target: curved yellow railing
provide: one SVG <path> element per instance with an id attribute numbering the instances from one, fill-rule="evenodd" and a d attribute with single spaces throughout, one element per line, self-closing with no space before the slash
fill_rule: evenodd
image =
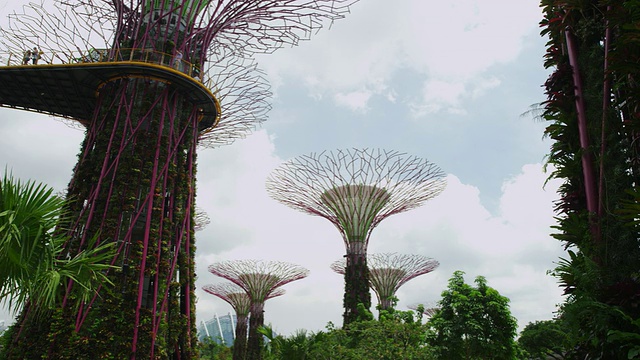
<path id="1" fill-rule="evenodd" d="M 92 63 L 107 62 L 119 62 L 121 61 L 149 63 L 168 67 L 186 74 L 202 82 L 200 71 L 197 65 L 182 59 L 177 59 L 175 55 L 156 51 L 152 49 L 134 49 L 118 49 L 114 50 L 106 49 L 92 49 L 85 51 L 69 51 L 39 52 L 35 65 L 32 58 L 27 56 L 27 50 L 24 54 L 4 53 L 0 53 L 0 63 L 9 66 L 29 66 L 45 64 L 53 65 L 60 64 Z"/>

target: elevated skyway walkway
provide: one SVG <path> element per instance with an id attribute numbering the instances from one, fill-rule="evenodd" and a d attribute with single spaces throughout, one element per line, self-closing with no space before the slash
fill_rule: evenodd
<path id="1" fill-rule="evenodd" d="M 14 108 L 37 112 L 75 120 L 85 125 L 89 123 L 97 102 L 96 97 L 98 89 L 107 82 L 124 78 L 145 78 L 160 81 L 174 87 L 187 99 L 201 109 L 202 115 L 198 129 L 202 131 L 216 125 L 220 117 L 220 104 L 206 85 L 200 80 L 197 68 L 184 60 L 176 61 L 173 56 L 144 49 L 124 49 L 109 55 L 109 51 L 93 49 L 77 57 L 60 54 L 42 54 L 36 65 L 31 62 L 25 66 L 22 54 L 0 54 L 0 60 L 4 66 L 0 66 L 0 107 Z"/>

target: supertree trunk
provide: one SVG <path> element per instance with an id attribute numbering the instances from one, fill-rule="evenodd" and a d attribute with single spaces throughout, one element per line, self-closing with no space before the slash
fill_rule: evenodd
<path id="1" fill-rule="evenodd" d="M 179 94 L 161 82 L 136 79 L 121 79 L 107 84 L 100 90 L 100 104 L 89 127 L 68 193 L 76 218 L 69 248 L 72 253 L 85 247 L 88 238 L 99 233 L 101 241 L 114 241 L 117 254 L 112 263 L 122 268 L 108 274 L 115 286 L 102 289 L 99 297 L 77 310 L 64 305 L 48 318 L 30 318 L 27 313 L 14 340 L 17 346 L 9 351 L 9 358 L 20 358 L 28 343 L 21 343 L 21 337 L 41 336 L 48 340 L 31 358 L 78 359 L 95 359 L 95 353 L 114 359 L 166 357 L 181 359 L 192 359 L 192 346 L 195 342 L 195 305 L 193 297 L 193 237 L 192 231 L 194 200 L 195 153 L 198 116 L 197 109 L 185 102 Z M 39 332 L 50 326 L 49 335 Z"/>
<path id="2" fill-rule="evenodd" d="M 225 261 L 212 264 L 208 268 L 211 273 L 226 279 L 244 290 L 250 302 L 249 309 L 250 314 L 249 323 L 249 333 L 247 349 L 247 359 L 256 360 L 262 359 L 263 336 L 257 330 L 264 325 L 264 305 L 266 300 L 283 295 L 284 291 L 281 286 L 308 276 L 309 271 L 297 265 L 284 262 L 255 260 L 248 259 L 246 260 Z M 223 293 L 220 288 L 212 285 L 206 285 L 205 290 L 226 300 L 231 303 L 236 303 L 236 309 L 241 302 L 234 301 Z"/>
<path id="3" fill-rule="evenodd" d="M 194 236 L 195 150 L 197 145 L 216 147 L 243 137 L 266 119 L 271 91 L 253 57 L 308 38 L 327 22 L 342 18 L 356 0 L 219 1 L 199 0 L 124 1 L 52 0 L 39 5 L 32 3 L 23 7 L 24 12 L 12 14 L 9 29 L 0 28 L 0 43 L 13 54 L 22 53 L 32 41 L 47 47 L 40 49 L 48 65 L 22 74 L 28 78 L 39 76 L 62 81 L 58 89 L 48 82 L 37 92 L 48 101 L 23 102 L 24 96 L 8 99 L 12 93 L 4 88 L 0 103 L 71 119 L 88 129 L 69 190 L 75 218 L 65 256 L 73 256 L 93 243 L 88 239 L 115 243 L 116 254 L 112 263 L 120 268 L 108 274 L 115 286 L 99 289 L 94 299 L 75 308 L 76 299 L 67 298 L 46 316 L 35 318 L 27 307 L 11 331 L 13 337 L 6 350 L 10 358 L 27 359 L 157 359 L 189 359 L 195 357 Z M 12 69 L 0 70 L 0 75 L 11 77 L 17 64 Z M 65 101 L 67 94 L 75 94 L 77 102 Z M 63 294 L 72 294 L 73 284 L 69 284 Z M 260 298 L 263 302 L 271 294 L 262 293 Z"/>
<path id="4" fill-rule="evenodd" d="M 273 198 L 292 208 L 317 216 L 321 216 L 332 222 L 341 233 L 346 252 L 344 307 L 344 326 L 359 318 L 359 303 L 368 312 L 371 302 L 369 290 L 370 282 L 366 259 L 368 243 L 372 230 L 386 217 L 418 207 L 426 201 L 438 195 L 445 187 L 444 173 L 436 166 L 423 159 L 407 156 L 399 152 L 371 149 L 350 149 L 307 155 L 292 159 L 273 171 L 267 180 L 266 189 Z"/>
<path id="5" fill-rule="evenodd" d="M 235 338 L 233 346 L 233 360 L 245 360 L 247 351 L 247 345 L 248 323 L 248 317 L 244 316 L 240 317 L 237 317 L 237 321 L 235 333 Z"/>
<path id="6" fill-rule="evenodd" d="M 251 312 L 249 320 L 249 334 L 247 346 L 247 359 L 256 360 L 263 360 L 262 351 L 264 342 L 262 334 L 258 332 L 258 329 L 264 325 L 264 303 L 253 303 L 251 306 Z"/>
<path id="7" fill-rule="evenodd" d="M 345 255 L 346 260 L 346 264 L 344 276 L 345 282 L 345 291 L 343 305 L 345 310 L 343 315 L 344 323 L 347 324 L 357 320 L 365 314 L 359 314 L 358 304 L 362 304 L 365 309 L 370 309 L 371 305 L 370 283 L 366 255 L 363 250 L 359 251 L 353 248 L 362 248 L 363 242 L 352 242 L 349 247 L 351 251 Z"/>
<path id="8" fill-rule="evenodd" d="M 367 254 L 367 258 L 366 269 L 370 287 L 376 293 L 381 310 L 389 310 L 393 305 L 393 300 L 398 289 L 408 281 L 416 277 L 433 271 L 439 266 L 439 262 L 430 258 L 420 255 L 388 253 L 382 253 L 380 254 Z M 349 261 L 353 261 L 354 256 L 347 256 L 331 264 L 331 268 L 338 274 L 343 274 L 346 278 L 349 265 Z M 358 243 L 352 243 L 353 246 Z"/>

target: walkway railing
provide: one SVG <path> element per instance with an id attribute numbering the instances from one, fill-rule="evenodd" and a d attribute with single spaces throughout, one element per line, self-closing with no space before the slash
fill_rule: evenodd
<path id="1" fill-rule="evenodd" d="M 111 62 L 119 62 L 124 61 L 149 63 L 169 67 L 186 74 L 201 81 L 201 76 L 198 66 L 182 59 L 178 59 L 175 55 L 156 51 L 149 49 L 119 49 L 115 50 L 105 49 L 91 49 L 85 52 L 77 51 L 43 52 L 39 52 L 35 65 L 32 57 L 29 57 L 27 51 L 23 54 L 5 53 L 0 53 L 0 63 L 9 66 L 37 65 L 46 64 L 65 64 L 88 63 Z"/>

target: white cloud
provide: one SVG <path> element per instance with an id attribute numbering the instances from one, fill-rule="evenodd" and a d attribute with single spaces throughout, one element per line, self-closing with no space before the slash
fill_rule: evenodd
<path id="1" fill-rule="evenodd" d="M 330 31 L 323 30 L 311 42 L 261 58 L 274 88 L 290 86 L 294 81 L 303 83 L 316 99 L 328 98 L 354 111 L 366 111 L 371 98 L 380 95 L 398 104 L 411 103 L 416 114 L 422 114 L 442 111 L 465 113 L 465 102 L 501 85 L 501 78 L 487 73 L 487 69 L 514 60 L 522 50 L 525 35 L 538 32 L 539 9 L 536 2 L 505 0 L 397 1 L 368 0 L 358 2 L 344 20 L 337 21 Z M 523 327 L 529 321 L 548 318 L 561 298 L 555 280 L 544 274 L 561 253 L 560 244 L 549 236 L 552 219 L 551 205 L 557 184 L 552 182 L 542 191 L 544 177 L 538 164 L 524 165 L 521 171 L 503 182 L 498 214 L 492 214 L 481 203 L 478 185 L 463 183 L 454 175 L 448 175 L 448 189 L 423 207 L 385 219 L 372 235 L 371 252 L 392 251 L 422 254 L 440 260 L 441 266 L 435 272 L 412 280 L 398 292 L 401 307 L 417 302 L 437 301 L 453 270 L 466 270 L 468 282 L 478 275 L 486 276 L 489 284 L 511 299 L 513 312 Z M 197 205 L 212 218 L 209 226 L 197 234 L 198 320 L 205 320 L 230 311 L 230 305 L 199 289 L 205 284 L 222 281 L 206 271 L 208 265 L 219 260 L 254 258 L 288 261 L 311 269 L 310 277 L 285 286 L 287 294 L 266 303 L 266 322 L 272 322 L 277 331 L 287 334 L 299 328 L 321 330 L 328 320 L 341 325 L 343 280 L 329 269 L 329 264 L 343 255 L 344 247 L 338 232 L 327 220 L 294 211 L 270 198 L 264 188 L 264 181 L 269 172 L 282 162 L 267 130 L 261 130 L 231 146 L 199 151 Z M 1 159 L 21 177 L 38 179 L 61 189 L 68 183 L 83 134 L 45 117 L 13 110 L 1 110 L 0 133 L 8 134 L 0 144 Z M 269 123 L 287 124 L 299 121 L 289 104 L 279 104 L 279 117 L 270 119 Z M 419 86 L 415 90 L 393 82 L 401 70 L 407 70 Z M 293 136 L 286 140 L 301 149 L 306 138 Z M 406 142 L 424 146 L 419 136 L 405 136 Z M 414 102 L 401 98 L 408 93 L 422 95 Z M 444 142 L 428 146 L 448 148 Z"/>
<path id="2" fill-rule="evenodd" d="M 330 29 L 323 29 L 312 41 L 290 49 L 283 49 L 260 59 L 273 80 L 273 85 L 282 85 L 289 79 L 303 79 L 311 95 L 316 98 L 325 93 L 349 93 L 363 88 L 377 95 L 390 87 L 395 72 L 405 69 L 425 77 L 425 81 L 439 83 L 460 84 L 460 90 L 478 96 L 478 91 L 497 84 L 491 83 L 473 86 L 490 67 L 514 60 L 523 49 L 526 36 L 537 35 L 540 10 L 536 3 L 504 0 L 453 0 L 445 2 L 426 2 L 422 0 L 408 0 L 396 2 L 391 6 L 385 0 L 370 0 L 357 2 L 346 19 L 337 21 Z M 422 114 L 450 109 L 431 97 L 426 96 L 420 106 Z M 362 107 L 353 108 L 358 112 Z"/>
<path id="3" fill-rule="evenodd" d="M 425 82 L 422 92 L 422 97 L 418 103 L 411 104 L 414 113 L 414 117 L 420 117 L 426 114 L 436 113 L 444 109 L 451 111 L 461 113 L 465 111 L 460 108 L 460 99 L 465 91 L 464 84 L 459 82 L 450 82 L 438 80 L 434 80 Z"/>
<path id="4" fill-rule="evenodd" d="M 348 93 L 337 93 L 334 97 L 335 101 L 339 104 L 351 110 L 363 113 L 367 112 L 367 103 L 372 95 L 370 91 L 355 91 Z"/>
<path id="5" fill-rule="evenodd" d="M 447 176 L 448 186 L 444 192 L 421 207 L 386 219 L 373 231 L 369 252 L 417 253 L 434 258 L 442 263 L 435 272 L 412 280 L 398 293 L 401 308 L 417 302 L 436 302 L 453 271 L 459 269 L 467 272 L 467 281 L 471 282 L 477 274 L 487 277 L 489 284 L 512 300 L 512 313 L 519 319 L 521 327 L 534 320 L 550 318 L 561 298 L 554 279 L 544 274 L 561 253 L 559 242 L 548 236 L 552 219 L 552 202 L 557 184 L 552 182 L 542 189 L 545 177 L 539 163 L 523 166 L 522 172 L 505 181 L 500 202 L 500 214 L 494 216 L 480 204 L 478 188 L 460 182 L 454 175 Z M 207 229 L 198 234 L 198 320 L 209 319 L 214 313 L 223 314 L 231 310 L 226 303 L 200 290 L 203 284 L 223 281 L 206 272 L 206 266 L 216 261 L 247 258 L 289 261 L 309 268 L 312 274 L 307 278 L 285 286 L 286 295 L 267 301 L 265 317 L 279 332 L 287 334 L 301 328 L 316 331 L 323 329 L 328 321 L 341 325 L 343 278 L 329 270 L 329 264 L 344 255 L 344 247 L 338 231 L 327 220 L 295 211 L 268 197 L 264 188 L 264 178 L 281 161 L 273 153 L 273 146 L 265 131 L 259 131 L 236 145 L 224 149 L 208 151 L 200 156 L 198 204 L 205 207 L 213 220 Z M 203 158 L 208 166 L 203 169 Z M 226 201 L 218 201 L 224 195 Z"/>

